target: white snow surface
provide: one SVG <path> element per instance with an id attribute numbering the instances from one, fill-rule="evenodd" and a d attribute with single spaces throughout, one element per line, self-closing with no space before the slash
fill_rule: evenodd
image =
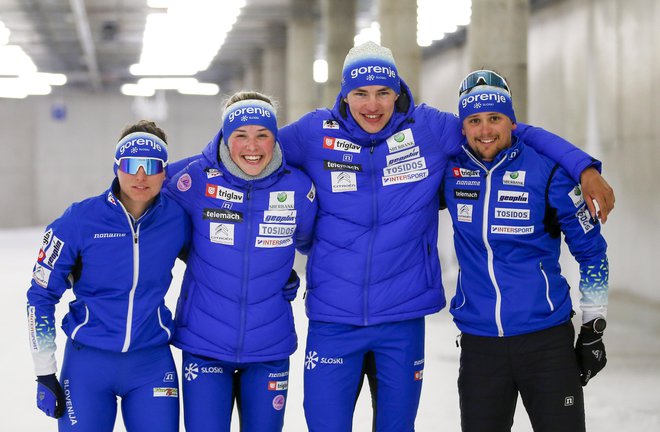
<path id="1" fill-rule="evenodd" d="M 605 432 L 660 431 L 660 306 L 638 298 L 631 294 L 610 289 L 610 302 L 605 340 L 608 356 L 608 365 L 585 389 L 587 430 Z M 35 407 L 36 386 L 27 335 L 26 294 L 41 238 L 43 227 L 0 230 L 0 261 L 4 293 L 8 294 L 0 307 L 0 326 L 6 336 L 4 349 L 0 350 L 0 405 L 3 409 L 0 430 L 8 432 L 44 432 L 57 430 L 56 421 L 47 417 Z M 427 317 L 424 385 L 416 423 L 416 432 L 460 431 L 457 385 L 459 350 L 454 343 L 458 332 L 446 309 L 437 314 Z M 292 357 L 284 431 L 307 431 L 302 406 L 302 383 L 305 341 L 307 325 L 301 292 L 293 304 L 300 347 Z M 354 416 L 354 431 L 371 431 L 372 416 L 368 386 L 365 382 Z M 65 338 L 59 324 L 73 295 L 68 291 L 57 307 L 58 331 L 58 364 L 60 368 Z M 178 262 L 174 272 L 174 281 L 166 300 L 169 307 L 173 310 L 179 290 L 184 266 Z M 512 432 L 532 431 L 523 405 L 519 402 Z M 304 261 L 299 259 L 295 264 L 304 286 Z M 114 431 L 126 431 L 119 415 Z M 180 351 L 173 349 L 180 373 Z M 238 431 L 238 419 L 235 413 L 232 431 Z M 448 282 L 447 297 L 454 292 Z"/>

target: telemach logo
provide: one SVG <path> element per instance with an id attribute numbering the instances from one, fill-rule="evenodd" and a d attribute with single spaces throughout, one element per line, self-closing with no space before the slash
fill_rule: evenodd
<path id="1" fill-rule="evenodd" d="M 207 220 L 218 221 L 223 221 L 236 222 L 243 223 L 243 216 L 242 212 L 225 209 L 203 208 L 203 219 Z"/>
<path id="2" fill-rule="evenodd" d="M 324 169 L 332 171 L 349 171 L 362 172 L 362 164 L 353 164 L 337 162 L 326 160 L 324 160 Z"/>
<path id="3" fill-rule="evenodd" d="M 476 190 L 455 189 L 454 192 L 454 198 L 459 199 L 478 200 L 480 196 L 480 191 Z"/>

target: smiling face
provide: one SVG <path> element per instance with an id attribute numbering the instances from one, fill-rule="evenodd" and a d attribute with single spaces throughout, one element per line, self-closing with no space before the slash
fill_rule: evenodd
<path id="1" fill-rule="evenodd" d="M 120 192 L 119 199 L 127 210 L 132 215 L 138 219 L 152 203 L 161 190 L 165 175 L 164 171 L 157 174 L 150 175 L 146 175 L 144 168 L 140 167 L 137 173 L 132 175 L 117 169 L 117 175 L 120 187 Z"/>
<path id="2" fill-rule="evenodd" d="M 505 115 L 497 112 L 481 112 L 466 117 L 463 122 L 463 134 L 466 136 L 468 144 L 477 157 L 487 162 L 491 162 L 501 151 L 510 147 L 512 143 L 511 136 L 511 132 L 516 128 L 516 124 L 512 123 L 511 119 Z"/>
<path id="3" fill-rule="evenodd" d="M 242 171 L 249 175 L 254 176 L 259 175 L 273 158 L 273 153 L 275 142 L 274 134 L 268 129 L 259 125 L 247 125 L 235 129 L 227 139 L 231 158 Z"/>
<path id="4" fill-rule="evenodd" d="M 369 133 L 376 133 L 382 130 L 386 125 L 394 113 L 395 105 L 398 96 L 391 88 L 383 86 L 363 86 L 350 91 L 344 100 L 347 104 L 350 112 L 352 116 L 363 130 Z"/>

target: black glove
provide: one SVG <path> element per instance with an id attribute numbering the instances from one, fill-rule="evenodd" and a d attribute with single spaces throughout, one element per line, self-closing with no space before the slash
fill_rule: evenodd
<path id="1" fill-rule="evenodd" d="M 284 298 L 288 301 L 293 301 L 296 297 L 298 289 L 300 285 L 300 280 L 295 270 L 292 269 L 288 280 L 283 290 L 283 294 Z"/>
<path id="2" fill-rule="evenodd" d="M 607 362 L 606 353 L 602 337 L 605 326 L 605 320 L 601 318 L 597 318 L 582 325 L 576 344 L 575 350 L 578 364 L 580 371 L 580 378 L 582 386 L 586 386 L 590 379 L 591 379 L 604 368 Z"/>
<path id="3" fill-rule="evenodd" d="M 65 396 L 62 388 L 54 373 L 50 375 L 37 376 L 37 407 L 50 417 L 58 418 L 63 415 L 65 404 Z"/>

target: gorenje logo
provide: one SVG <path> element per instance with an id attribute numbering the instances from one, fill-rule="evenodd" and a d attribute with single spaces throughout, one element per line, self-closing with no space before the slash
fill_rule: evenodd
<path id="1" fill-rule="evenodd" d="M 154 141 L 150 139 L 140 138 L 136 138 L 129 141 L 122 145 L 119 150 L 120 155 L 123 155 L 126 150 L 134 146 L 148 146 L 158 151 L 162 151 L 161 145 Z"/>
<path id="2" fill-rule="evenodd" d="M 461 104 L 463 108 L 466 108 L 468 104 L 475 102 L 487 102 L 491 101 L 497 103 L 505 103 L 507 98 L 503 95 L 498 93 L 480 93 L 482 94 L 469 95 L 462 100 Z"/>
<path id="3" fill-rule="evenodd" d="M 260 116 L 270 118 L 271 116 L 271 112 L 261 107 L 255 107 L 249 106 L 251 107 L 245 107 L 237 109 L 230 113 L 228 117 L 230 122 L 233 122 L 235 118 L 241 116 L 245 114 L 256 114 Z"/>
<path id="4" fill-rule="evenodd" d="M 396 70 L 390 67 L 385 66 L 373 65 L 365 66 L 354 68 L 350 71 L 350 76 L 354 79 L 361 75 L 369 74 L 373 73 L 378 74 L 385 74 L 391 78 L 396 78 Z"/>

